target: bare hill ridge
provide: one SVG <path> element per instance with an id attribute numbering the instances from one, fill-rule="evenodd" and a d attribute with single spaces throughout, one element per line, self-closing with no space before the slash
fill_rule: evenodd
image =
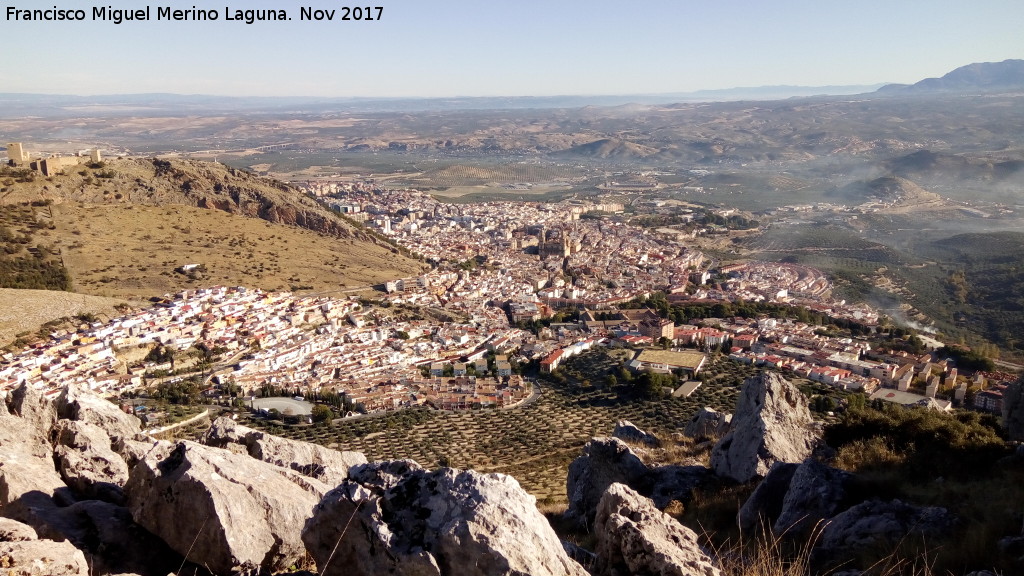
<path id="1" fill-rule="evenodd" d="M 65 173 L 47 177 L 9 166 L 0 169 L 0 204 L 26 206 L 31 202 L 36 226 L 23 226 L 32 246 L 42 245 L 56 257 L 55 265 L 66 270 L 71 282 L 57 286 L 37 286 L 119 298 L 144 298 L 209 285 L 241 285 L 268 290 L 316 290 L 353 289 L 419 273 L 424 266 L 389 241 L 335 214 L 291 186 L 217 163 L 145 158 L 129 158 L 67 168 Z M 180 271 L 187 264 L 200 268 L 187 274 Z"/>
<path id="2" fill-rule="evenodd" d="M 248 172 L 217 163 L 175 159 L 130 158 L 104 161 L 102 167 L 81 166 L 69 168 L 62 174 L 11 187 L 3 201 L 8 202 L 48 199 L 58 202 L 72 200 L 85 203 L 157 205 L 177 204 L 217 210 L 265 220 L 274 223 L 297 226 L 332 236 L 374 241 L 373 237 L 339 218 L 300 191 L 282 182 L 258 177 Z"/>

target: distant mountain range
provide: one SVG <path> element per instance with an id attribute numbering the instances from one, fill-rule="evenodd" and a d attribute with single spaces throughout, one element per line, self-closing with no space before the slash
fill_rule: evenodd
<path id="1" fill-rule="evenodd" d="M 629 104 L 652 106 L 682 103 L 779 100 L 817 96 L 878 95 L 898 95 L 936 92 L 987 91 L 1024 88 L 1024 60 L 1006 60 L 1002 62 L 976 63 L 961 67 L 940 78 L 929 78 L 911 85 L 899 84 L 806 86 L 779 85 L 651 94 L 421 98 L 349 97 L 239 97 L 161 93 L 82 96 L 44 94 L 0 93 L 0 117 L 40 116 L 57 117 L 81 116 L 84 112 L 92 116 L 120 115 L 131 113 L 143 116 L 180 113 L 239 112 L 313 113 L 322 112 L 379 113 L 396 112 L 515 109 L 519 110 L 622 106 Z"/>
<path id="2" fill-rule="evenodd" d="M 87 110 L 92 115 L 119 114 L 130 111 L 145 115 L 149 113 L 164 114 L 170 111 L 238 111 L 245 112 L 268 111 L 275 112 L 302 111 L 395 112 L 465 110 L 578 108 L 586 106 L 619 106 L 627 104 L 657 105 L 684 102 L 702 102 L 752 100 L 775 100 L 798 97 L 860 94 L 877 90 L 883 84 L 838 86 L 776 86 L 746 87 L 688 92 L 652 94 L 524 96 L 494 97 L 409 98 L 311 97 L 238 97 L 157 93 L 83 96 L 71 95 L 0 93 L 0 106 L 4 116 L 44 114 L 49 116 L 78 115 Z"/>
<path id="3" fill-rule="evenodd" d="M 1009 59 L 999 62 L 975 63 L 960 67 L 939 78 L 928 78 L 911 85 L 891 84 L 881 87 L 878 93 L 893 94 L 939 92 L 990 91 L 1013 89 L 1024 89 L 1024 59 Z"/>

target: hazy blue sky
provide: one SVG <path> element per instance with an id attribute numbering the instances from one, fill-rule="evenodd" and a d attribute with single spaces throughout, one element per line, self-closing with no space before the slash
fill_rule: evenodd
<path id="1" fill-rule="evenodd" d="M 53 8 L 55 1 L 3 0 L 0 24 L 3 40 L 0 92 L 91 94 L 162 92 L 231 95 L 394 96 L 471 96 L 654 93 L 765 85 L 834 85 L 912 82 L 973 62 L 1024 58 L 1024 0 L 927 1 L 909 0 L 807 1 L 785 0 L 658 0 L 630 2 L 559 0 L 474 1 L 464 0 L 375 0 L 368 5 L 383 6 L 383 19 L 371 22 L 300 22 L 299 6 L 337 10 L 346 3 L 328 0 L 236 0 L 103 3 L 77 0 L 56 2 L 60 8 L 82 8 L 90 19 L 92 7 L 135 8 L 149 4 L 154 21 L 116 25 L 105 22 L 15 22 L 7 19 L 7 8 Z M 215 22 L 155 22 L 157 6 L 215 8 L 222 18 Z M 225 8 L 287 9 L 293 21 L 246 24 L 223 19 Z"/>

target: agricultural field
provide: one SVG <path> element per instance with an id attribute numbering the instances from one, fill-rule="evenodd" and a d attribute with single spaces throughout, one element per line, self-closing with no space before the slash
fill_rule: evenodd
<path id="1" fill-rule="evenodd" d="M 418 184 L 429 187 L 455 187 L 528 183 L 541 184 L 557 180 L 566 181 L 579 178 L 581 174 L 580 168 L 533 163 L 511 163 L 507 164 L 481 165 L 477 166 L 465 164 L 456 164 L 426 171 L 410 180 L 410 184 Z"/>
<path id="2" fill-rule="evenodd" d="M 610 435 L 618 419 L 629 420 L 644 429 L 666 438 L 680 431 L 699 408 L 707 406 L 720 410 L 733 411 L 740 383 L 760 370 L 718 356 L 707 371 L 710 379 L 690 398 L 663 398 L 648 400 L 641 398 L 627 385 L 609 388 L 599 385 L 582 386 L 573 379 L 564 384 L 540 380 L 541 395 L 533 403 L 513 409 L 464 412 L 440 412 L 422 409 L 335 421 L 332 426 L 307 426 L 285 427 L 252 418 L 248 424 L 287 438 L 312 442 L 334 448 L 364 452 L 369 460 L 410 458 L 427 467 L 443 465 L 510 474 L 542 502 L 556 503 L 565 501 L 565 480 L 569 463 L 580 454 L 583 445 L 593 437 Z M 596 354 L 577 357 L 577 364 L 593 367 L 581 373 L 596 383 L 603 373 L 618 366 L 618 360 L 606 361 Z"/>

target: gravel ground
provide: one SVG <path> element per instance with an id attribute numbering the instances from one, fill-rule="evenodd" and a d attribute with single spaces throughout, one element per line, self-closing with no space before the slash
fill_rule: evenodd
<path id="1" fill-rule="evenodd" d="M 0 346 L 7 344 L 14 340 L 17 334 L 27 331 L 33 331 L 46 322 L 55 319 L 87 312 L 99 315 L 115 315 L 114 305 L 126 302 L 119 299 L 100 297 L 60 291 L 30 290 L 0 288 Z"/>

